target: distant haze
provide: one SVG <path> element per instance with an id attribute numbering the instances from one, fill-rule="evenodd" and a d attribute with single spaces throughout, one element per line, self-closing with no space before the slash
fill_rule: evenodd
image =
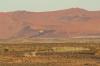
<path id="1" fill-rule="evenodd" d="M 51 11 L 64 9 L 73 8 L 78 8 L 76 7 L 85 9 L 90 10 L 94 10 L 92 11 L 96 10 L 100 10 L 100 0 L 0 0 L 0 11 L 12 11 L 21 10 L 34 11 L 39 12 L 43 11 L 41 12 L 46 11 Z"/>
<path id="2" fill-rule="evenodd" d="M 100 11 L 88 11 L 83 9 L 77 8 L 71 8 L 69 9 L 61 10 L 49 12 L 35 12 L 23 11 L 7 12 L 0 12 L 0 39 L 15 39 L 28 38 L 26 39 L 35 38 L 100 38 Z"/>

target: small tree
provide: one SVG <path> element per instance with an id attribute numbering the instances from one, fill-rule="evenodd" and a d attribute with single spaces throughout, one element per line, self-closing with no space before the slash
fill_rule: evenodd
<path id="1" fill-rule="evenodd" d="M 6 48 L 5 47 L 4 52 L 8 52 L 9 50 L 10 49 Z"/>

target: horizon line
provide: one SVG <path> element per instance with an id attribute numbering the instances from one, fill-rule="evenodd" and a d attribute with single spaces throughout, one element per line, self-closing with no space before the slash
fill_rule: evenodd
<path id="1" fill-rule="evenodd" d="M 20 10 L 22 9 L 17 10 L 13 10 L 5 11 L 0 11 L 1 12 L 15 12 L 19 11 L 20 13 L 20 11 L 25 12 L 38 12 L 36 13 L 41 12 L 51 12 L 60 11 L 73 9 L 78 9 L 86 11 L 100 11 L 100 9 L 95 10 L 91 10 L 83 8 L 79 8 L 75 7 L 77 8 L 73 8 L 61 9 L 52 10 L 42 11 L 37 11 L 29 10 L 25 9 L 27 10 L 24 9 Z"/>

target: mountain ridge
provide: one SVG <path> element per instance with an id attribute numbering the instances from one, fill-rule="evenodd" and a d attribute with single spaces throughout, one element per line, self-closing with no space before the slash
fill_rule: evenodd
<path id="1" fill-rule="evenodd" d="M 37 38 L 35 37 L 46 38 L 69 38 L 81 36 L 89 36 L 87 35 L 92 36 L 99 36 L 100 32 L 100 11 L 89 11 L 84 9 L 78 8 L 73 8 L 69 9 L 55 11 L 43 12 L 34 12 L 22 11 L 6 12 L 0 12 L 0 39 L 9 39 L 9 38 L 17 36 L 18 38 L 25 37 L 27 34 L 27 36 L 28 39 L 31 34 L 32 37 L 30 38 Z M 25 26 L 26 28 L 28 25 L 29 29 L 25 29 L 24 31 Z M 28 31 L 31 29 L 32 29 L 32 31 Z M 35 34 L 37 36 L 32 36 Z M 20 33 L 22 33 L 21 35 L 20 37 Z M 26 34 L 25 33 L 25 32 L 28 33 Z M 24 36 L 23 34 L 24 34 L 25 34 Z"/>

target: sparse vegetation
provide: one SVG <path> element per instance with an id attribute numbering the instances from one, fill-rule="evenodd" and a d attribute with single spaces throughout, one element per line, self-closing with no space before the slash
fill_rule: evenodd
<path id="1" fill-rule="evenodd" d="M 32 65 L 37 66 L 53 66 L 51 65 L 56 66 L 67 66 L 65 65 L 70 66 L 70 65 L 75 66 L 87 66 L 92 65 L 92 66 L 94 65 L 99 66 L 100 64 L 100 63 L 96 63 L 99 62 L 100 58 L 100 44 L 96 42 L 97 43 L 93 42 L 94 43 L 90 42 L 91 43 L 87 42 L 83 43 L 85 42 L 81 43 L 83 42 L 80 43 L 76 42 L 75 43 L 71 42 L 67 42 L 65 43 L 14 43 L 16 44 L 12 43 L 7 43 L 5 44 L 1 43 L 0 46 L 0 66 L 6 65 L 7 63 L 7 66 L 11 65 L 12 64 L 14 66 L 34 66 Z"/>

